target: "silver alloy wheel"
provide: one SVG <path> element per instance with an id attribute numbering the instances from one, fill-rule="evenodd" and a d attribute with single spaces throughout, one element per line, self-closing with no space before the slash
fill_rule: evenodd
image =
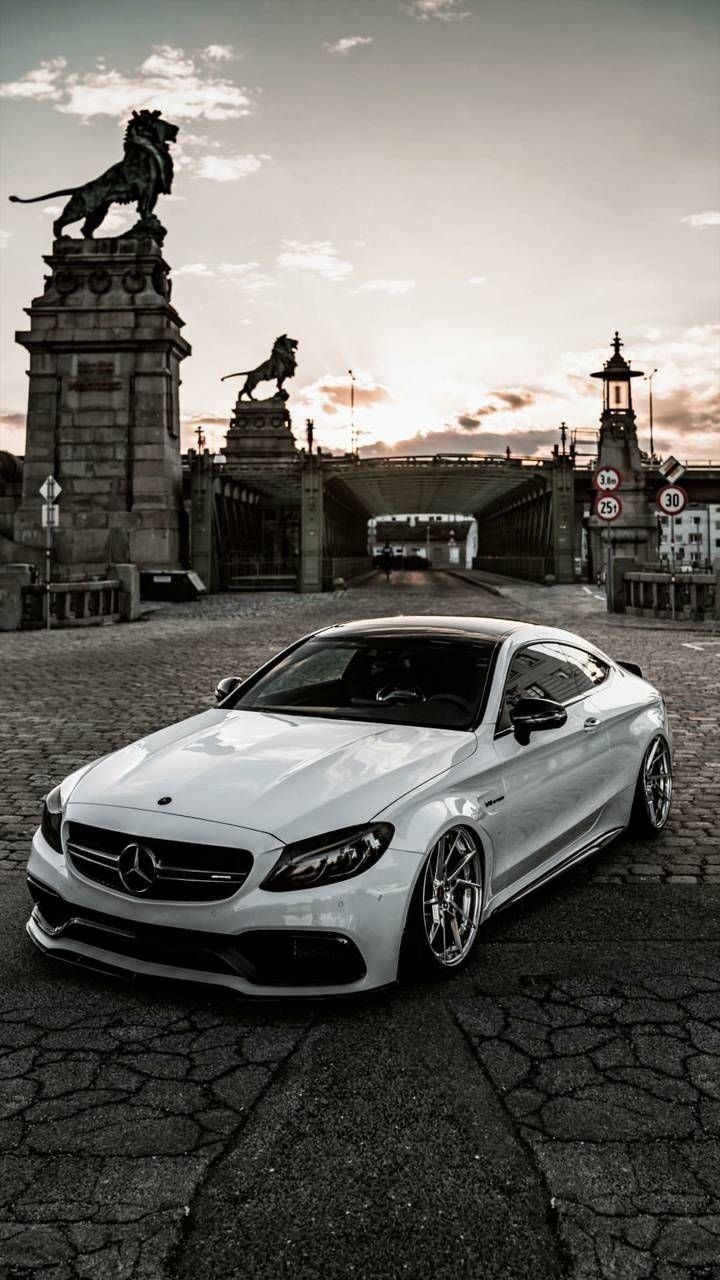
<path id="1" fill-rule="evenodd" d="M 657 830 L 661 829 L 667 820 L 670 808 L 672 792 L 672 771 L 669 747 L 663 738 L 657 738 L 648 750 L 643 767 L 643 788 L 649 817 L 652 824 Z"/>
<path id="2" fill-rule="evenodd" d="M 483 899 L 482 866 L 478 847 L 470 832 L 462 828 L 455 828 L 445 833 L 435 844 L 428 858 L 423 878 L 423 918 L 426 940 L 435 959 L 441 966 L 449 968 L 456 966 L 466 957 L 475 940 L 479 925 Z"/>

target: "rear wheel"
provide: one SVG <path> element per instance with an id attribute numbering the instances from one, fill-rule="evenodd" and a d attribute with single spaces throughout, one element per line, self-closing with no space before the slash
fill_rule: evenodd
<path id="1" fill-rule="evenodd" d="M 437 978 L 447 977 L 467 964 L 477 939 L 483 903 L 483 870 L 479 842 L 467 828 L 457 827 L 445 832 L 433 846 L 418 880 L 410 907 L 401 954 L 401 973 L 405 976 Z"/>
<path id="2" fill-rule="evenodd" d="M 672 763 L 669 745 L 664 738 L 658 736 L 652 740 L 646 751 L 637 781 L 629 829 L 633 835 L 642 838 L 653 838 L 663 830 L 669 817 L 672 795 Z"/>

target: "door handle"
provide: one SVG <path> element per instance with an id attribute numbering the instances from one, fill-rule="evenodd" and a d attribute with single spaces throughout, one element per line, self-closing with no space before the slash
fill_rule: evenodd
<path id="1" fill-rule="evenodd" d="M 590 717 L 585 720 L 583 727 L 586 732 L 592 732 L 600 727 L 600 720 L 596 717 Z"/>

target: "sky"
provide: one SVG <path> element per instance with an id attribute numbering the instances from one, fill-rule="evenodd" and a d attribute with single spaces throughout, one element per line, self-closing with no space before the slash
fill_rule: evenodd
<path id="1" fill-rule="evenodd" d="M 221 446 L 239 383 L 220 383 L 222 374 L 260 364 L 281 332 L 298 339 L 298 371 L 288 388 L 296 436 L 312 415 L 318 443 L 340 451 L 350 447 L 349 368 L 355 373 L 358 441 L 367 452 L 547 452 L 561 421 L 579 429 L 598 426 L 601 386 L 588 377 L 609 355 L 611 334 L 619 328 L 632 366 L 654 374 L 655 447 L 683 458 L 720 460 L 720 7 L 712 0 L 244 0 L 2 0 L 0 79 L 2 182 L 0 208 L 0 447 L 23 452 L 28 356 L 12 339 L 27 323 L 22 309 L 42 290 L 43 254 L 51 251 L 53 217 L 63 201 L 9 205 L 7 195 L 31 196 L 89 180 L 121 157 L 122 130 L 132 108 L 157 107 L 180 127 L 173 194 L 159 201 L 176 305 L 194 352 L 182 365 L 181 412 L 185 446 L 201 423 L 211 446 Z M 647 448 L 647 382 L 634 384 L 640 443 Z M 136 219 L 118 206 L 103 227 L 114 235 Z"/>

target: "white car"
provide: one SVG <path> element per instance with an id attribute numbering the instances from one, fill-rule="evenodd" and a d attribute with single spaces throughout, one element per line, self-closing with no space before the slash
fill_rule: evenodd
<path id="1" fill-rule="evenodd" d="M 483 922 L 495 911 L 605 846 L 629 826 L 649 838 L 666 826 L 671 800 L 671 746 L 664 700 L 632 663 L 619 663 L 570 632 L 512 621 L 461 617 L 393 617 L 329 627 L 297 642 L 248 678 L 228 677 L 217 688 L 218 705 L 83 767 L 48 794 L 29 860 L 28 879 L 35 904 L 27 930 L 42 952 L 104 972 L 158 975 L 225 986 L 247 995 L 311 995 L 356 992 L 392 984 L 403 972 L 449 975 L 468 961 Z"/>

